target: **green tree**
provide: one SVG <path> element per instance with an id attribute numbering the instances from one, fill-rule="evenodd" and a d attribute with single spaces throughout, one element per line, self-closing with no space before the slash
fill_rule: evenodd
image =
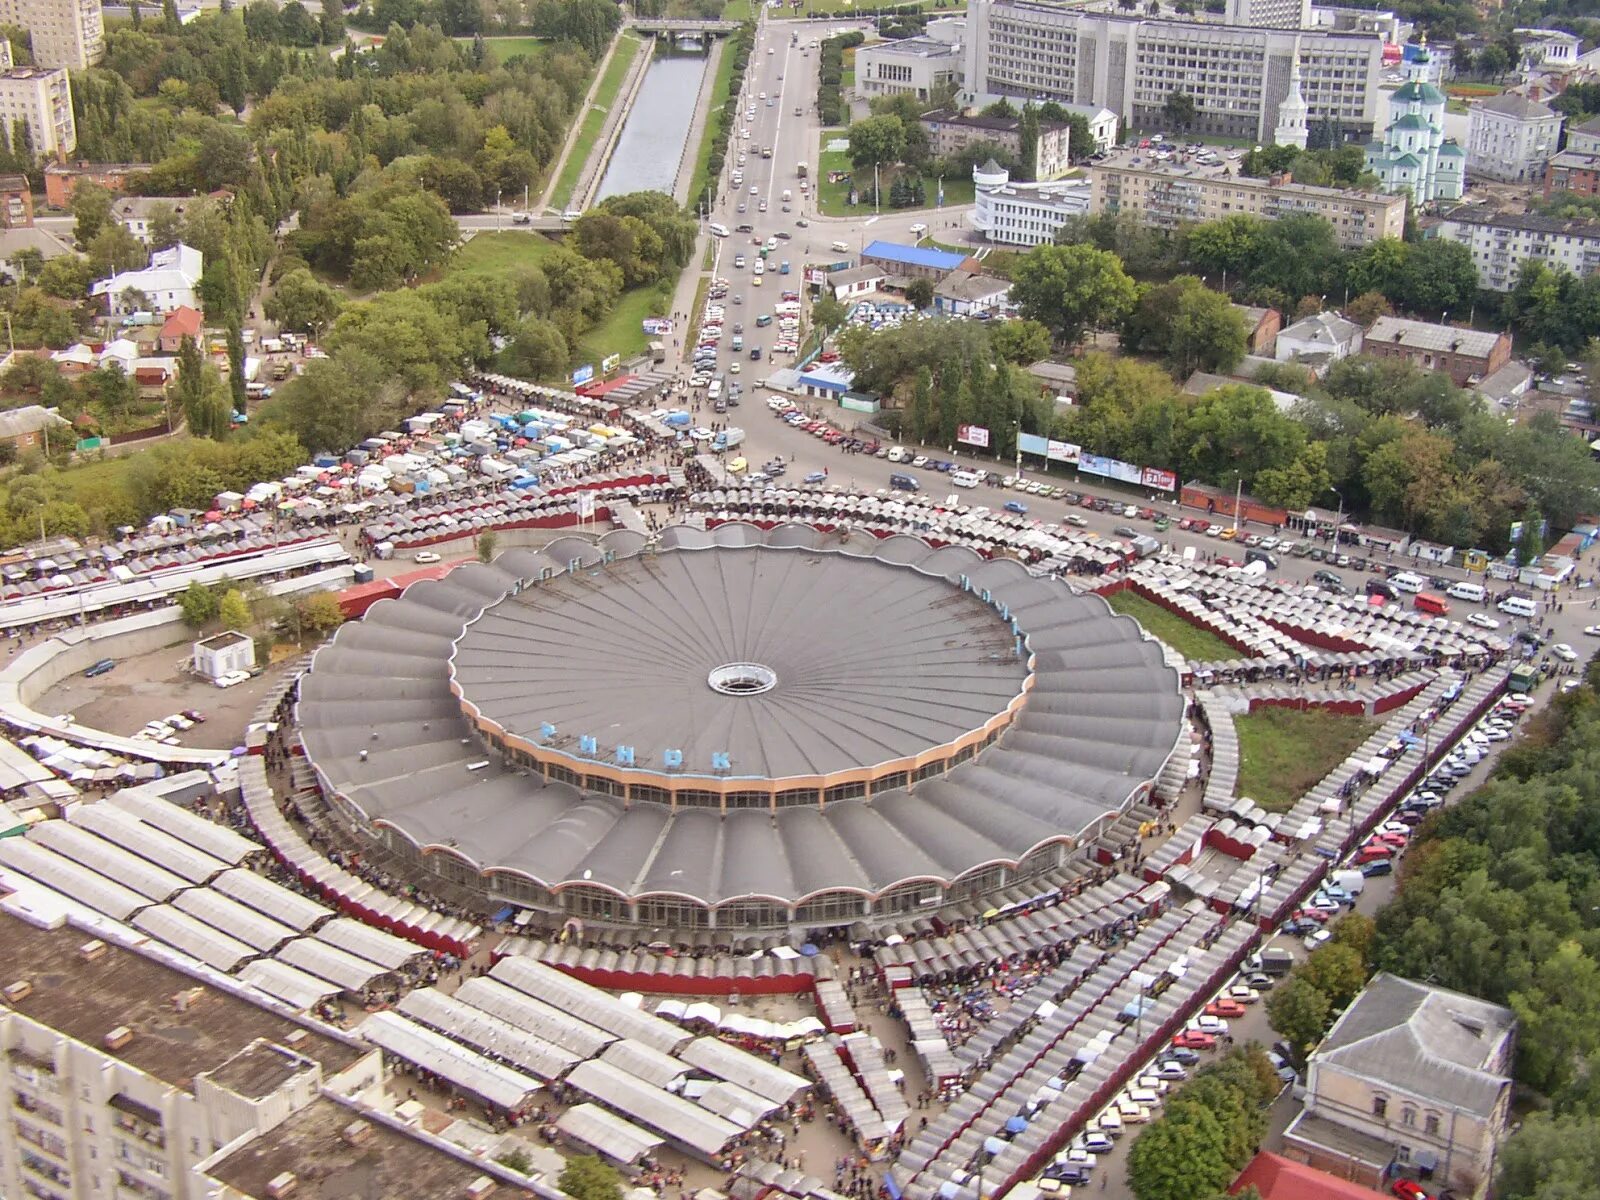
<path id="1" fill-rule="evenodd" d="M 851 159 L 856 168 L 868 168 L 896 163 L 901 160 L 906 148 L 905 126 L 899 117 L 890 115 L 866 118 L 852 123 L 847 130 Z"/>
<path id="2" fill-rule="evenodd" d="M 1170 1104 L 1164 1116 L 1139 1134 L 1128 1155 L 1128 1182 L 1138 1200 L 1190 1200 L 1222 1190 L 1238 1171 L 1226 1155 L 1226 1137 L 1222 1127 L 1222 1115 L 1194 1102 L 1184 1102 L 1181 1096 Z"/>
<path id="3" fill-rule="evenodd" d="M 1197 114 L 1196 102 L 1192 95 L 1179 89 L 1172 92 L 1163 102 L 1162 109 L 1165 119 L 1176 128 L 1180 130 L 1187 130 L 1195 121 Z"/>
<path id="4" fill-rule="evenodd" d="M 1431 314 L 1457 311 L 1471 303 L 1477 294 L 1478 277 L 1471 251 L 1462 244 L 1442 238 L 1432 238 L 1408 247 L 1399 282 L 1399 294 L 1385 292 L 1407 310 Z"/>
<path id="5" fill-rule="evenodd" d="M 99 232 L 110 222 L 113 203 L 113 196 L 107 188 L 88 180 L 81 180 L 73 191 L 70 208 L 75 220 L 74 237 L 80 246 L 87 248 Z"/>
<path id="6" fill-rule="evenodd" d="M 244 414 L 248 411 L 247 387 L 245 378 L 246 354 L 241 328 L 237 318 L 228 322 L 226 341 L 228 360 L 228 377 L 229 397 L 233 412 Z"/>
<path id="7" fill-rule="evenodd" d="M 1025 319 L 991 323 L 990 343 L 996 357 L 1015 364 L 1026 365 L 1046 359 L 1049 355 L 1051 347 L 1049 330 L 1037 322 Z"/>
<path id="8" fill-rule="evenodd" d="M 476 544 L 476 552 L 480 561 L 487 563 L 493 561 L 497 546 L 497 535 L 492 531 L 487 530 L 479 534 Z"/>
<path id="9" fill-rule="evenodd" d="M 1133 306 L 1138 292 L 1116 255 L 1084 245 L 1042 245 L 1021 256 L 1013 275 L 1011 296 L 1025 317 L 1046 326 L 1057 340 L 1071 345 L 1080 341 L 1086 331 L 1117 324 Z"/>
<path id="10" fill-rule="evenodd" d="M 1292 976 L 1272 990 L 1266 1001 L 1266 1009 L 1271 1028 L 1286 1040 L 1297 1056 L 1299 1063 L 1303 1063 L 1307 1052 L 1320 1041 L 1327 1026 L 1330 1014 L 1329 998 L 1310 981 L 1298 976 Z"/>
<path id="11" fill-rule="evenodd" d="M 561 1191 L 577 1200 L 621 1200 L 622 1193 L 621 1178 L 614 1169 L 594 1155 L 570 1156 L 556 1183 Z"/>
<path id="12" fill-rule="evenodd" d="M 230 426 L 230 398 L 215 367 L 205 360 L 194 340 L 186 336 L 182 339 L 176 359 L 177 379 L 173 386 L 175 403 L 184 414 L 192 436 L 219 439 L 226 435 Z"/>
<path id="13" fill-rule="evenodd" d="M 248 630 L 252 622 L 251 610 L 241 591 L 236 588 L 231 588 L 224 593 L 218 608 L 219 621 L 223 628 L 236 631 Z"/>
<path id="14" fill-rule="evenodd" d="M 215 592 L 195 579 L 179 596 L 179 606 L 185 622 L 195 629 L 201 629 L 218 615 L 219 605 Z"/>
<path id="15" fill-rule="evenodd" d="M 507 364 L 512 374 L 529 379 L 547 379 L 562 376 L 571 361 L 569 347 L 558 326 L 542 317 L 528 316 L 519 324 L 507 353 Z"/>
<path id="16" fill-rule="evenodd" d="M 278 280 L 263 306 L 264 314 L 282 330 L 304 332 L 317 336 L 331 325 L 341 309 L 341 299 L 336 291 L 316 278 L 308 269 L 302 267 L 291 271 Z"/>
<path id="17" fill-rule="evenodd" d="M 1351 946 L 1329 942 L 1309 956 L 1297 969 L 1298 973 L 1326 996 L 1332 1011 L 1342 1010 L 1361 990 L 1367 980 L 1367 968 L 1361 954 Z"/>
<path id="18" fill-rule="evenodd" d="M 919 277 L 911 281 L 906 290 L 906 297 L 909 304 L 915 309 L 924 310 L 931 308 L 934 302 L 934 286 L 931 280 Z"/>
<path id="19" fill-rule="evenodd" d="M 330 592 L 316 592 L 300 600 L 296 606 L 299 620 L 303 628 L 320 636 L 338 627 L 345 620 L 336 595 Z"/>
<path id="20" fill-rule="evenodd" d="M 831 295 L 825 294 L 812 304 L 812 320 L 816 328 L 826 330 L 840 329 L 848 318 L 848 311 L 843 303 Z"/>

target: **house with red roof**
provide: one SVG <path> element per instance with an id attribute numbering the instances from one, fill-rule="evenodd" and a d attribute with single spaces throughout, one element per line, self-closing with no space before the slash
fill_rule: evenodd
<path id="1" fill-rule="evenodd" d="M 162 352 L 172 354 L 178 353 L 185 335 L 199 344 L 203 330 L 203 318 L 199 311 L 186 305 L 180 305 L 171 312 L 164 321 L 159 336 L 159 347 Z"/>
<path id="2" fill-rule="evenodd" d="M 1263 1200 L 1376 1200 L 1384 1195 L 1363 1185 L 1269 1152 L 1260 1151 L 1229 1188 L 1230 1194 L 1236 1195 L 1253 1185 Z"/>

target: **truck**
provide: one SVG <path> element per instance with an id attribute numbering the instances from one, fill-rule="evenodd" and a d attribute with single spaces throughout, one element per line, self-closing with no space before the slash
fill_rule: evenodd
<path id="1" fill-rule="evenodd" d="M 729 427 L 728 429 L 718 432 L 715 436 L 713 442 L 713 450 L 719 452 L 731 450 L 743 443 L 745 436 L 744 431 L 738 427 Z"/>
<path id="2" fill-rule="evenodd" d="M 1532 692 L 1538 682 L 1539 673 L 1536 667 L 1526 664 L 1516 666 L 1512 670 L 1507 685 L 1508 690 L 1513 693 L 1524 694 Z"/>
<path id="3" fill-rule="evenodd" d="M 807 162 L 802 161 L 797 164 L 797 177 L 803 180 L 808 178 L 809 167 Z"/>

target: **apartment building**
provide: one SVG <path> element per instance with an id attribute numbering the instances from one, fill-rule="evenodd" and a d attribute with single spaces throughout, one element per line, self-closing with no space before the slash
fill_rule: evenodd
<path id="1" fill-rule="evenodd" d="M 150 170 L 151 163 L 94 163 L 79 161 L 68 163 L 52 163 L 44 168 L 45 199 L 48 206 L 55 208 L 66 208 L 70 206 L 73 194 L 80 181 L 93 182 L 116 194 L 124 191 L 130 178 L 135 175 Z"/>
<path id="2" fill-rule="evenodd" d="M 1567 150 L 1557 153 L 1546 165 L 1543 187 L 1544 194 L 1547 199 L 1554 193 L 1565 192 L 1581 195 L 1600 195 L 1600 154 L 1578 152 Z"/>
<path id="3" fill-rule="evenodd" d="M 1471 107 L 1465 164 L 1469 178 L 1486 178 L 1507 182 L 1524 183 L 1543 179 L 1547 162 L 1556 154 L 1564 118 L 1545 104 L 1521 95 L 1506 93 L 1476 102 Z"/>
<path id="4" fill-rule="evenodd" d="M 1101 105 L 1128 117 L 1137 128 L 1158 129 L 1166 123 L 1161 108 L 1176 90 L 1192 96 L 1197 107 L 1194 134 L 1246 138 L 1268 143 L 1278 123 L 1278 107 L 1290 96 L 1292 65 L 1298 53 L 1310 128 L 1335 120 L 1346 137 L 1370 138 L 1379 116 L 1383 42 L 1375 34 L 1141 17 L 1123 12 L 1071 8 L 1029 0 L 973 0 L 969 7 L 965 41 L 964 94 L 977 104 L 999 95 Z"/>
<path id="5" fill-rule="evenodd" d="M 937 109 L 924 114 L 919 121 L 928 134 L 931 152 L 937 156 L 951 156 L 977 143 L 990 143 L 1004 150 L 1014 159 L 1020 160 L 1023 150 L 1022 122 L 1019 118 L 969 116 L 946 109 Z M 1057 121 L 1040 121 L 1031 172 L 1035 179 L 1047 181 L 1060 178 L 1070 170 L 1070 124 Z"/>
<path id="6" fill-rule="evenodd" d="M 34 155 L 39 158 L 58 159 L 70 153 L 76 146 L 76 130 L 68 71 L 62 68 L 13 67 L 9 43 L 0 38 L 0 121 L 8 134 L 22 121 L 28 129 Z"/>
<path id="7" fill-rule="evenodd" d="M 975 205 L 967 220 L 991 242 L 1000 245 L 1027 247 L 1053 242 L 1058 233 L 1071 217 L 1087 215 L 1090 208 L 1090 184 L 1079 179 L 1042 183 L 1010 183 L 1008 172 L 992 162 L 974 169 Z"/>
<path id="8" fill-rule="evenodd" d="M 1130 212 L 1146 223 L 1168 229 L 1244 213 L 1268 220 L 1299 214 L 1312 214 L 1328 219 L 1341 246 L 1358 247 L 1385 237 L 1401 238 L 1404 229 L 1405 199 L 1401 196 L 1298 184 L 1283 176 L 1267 179 L 1228 176 L 1224 171 L 1199 168 L 1103 164 L 1089 168 L 1092 213 Z"/>
<path id="9" fill-rule="evenodd" d="M 1224 12 L 1226 23 L 1239 26 L 1266 26 L 1296 29 L 1312 25 L 1312 8 L 1310 0 L 1227 0 Z"/>
<path id="10" fill-rule="evenodd" d="M 34 62 L 40 67 L 82 70 L 101 61 L 106 51 L 102 9 L 99 0 L 0 0 L 0 23 L 23 27 L 29 32 Z"/>
<path id="11" fill-rule="evenodd" d="M 1559 218 L 1536 214 L 1502 213 L 1487 205 L 1462 205 L 1446 213 L 1434 233 L 1467 246 L 1478 269 L 1480 287 L 1490 290 L 1509 291 L 1515 286 L 1523 263 L 1536 260 L 1577 275 L 1588 275 L 1600 269 L 1600 221 Z"/>

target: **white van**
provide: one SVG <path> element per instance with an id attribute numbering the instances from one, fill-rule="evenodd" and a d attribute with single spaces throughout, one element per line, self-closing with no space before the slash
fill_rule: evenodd
<path id="1" fill-rule="evenodd" d="M 1508 596 L 1497 604 L 1498 610 L 1508 615 L 1530 619 L 1534 618 L 1538 611 L 1538 606 L 1531 598 L 1520 596 Z"/>
<path id="2" fill-rule="evenodd" d="M 1446 591 L 1449 596 L 1475 603 L 1482 603 L 1487 595 L 1486 589 L 1481 584 L 1463 581 L 1452 584 Z"/>
<path id="3" fill-rule="evenodd" d="M 848 243 L 843 241 L 833 241 L 831 245 L 832 250 L 838 253 L 848 253 L 850 248 Z"/>
<path id="4" fill-rule="evenodd" d="M 886 457 L 888 461 L 897 463 L 905 461 L 911 457 L 905 449 L 906 448 L 897 445 L 890 448 Z"/>
<path id="5" fill-rule="evenodd" d="M 1115 1106 L 1106 1109 L 1099 1117 L 1097 1123 L 1099 1130 L 1113 1138 L 1118 1138 L 1122 1135 L 1124 1127 L 1123 1120 L 1117 1109 Z"/>
<path id="6" fill-rule="evenodd" d="M 951 481 L 954 486 L 965 488 L 972 488 L 978 486 L 981 481 L 979 476 L 974 472 L 962 470 L 951 473 Z"/>
<path id="7" fill-rule="evenodd" d="M 730 236 L 730 231 L 727 226 L 712 221 L 708 226 L 709 231 L 714 237 L 725 238 Z"/>
<path id="8" fill-rule="evenodd" d="M 1399 591 L 1412 594 L 1420 593 L 1426 585 L 1426 581 L 1421 577 L 1411 572 L 1399 572 L 1388 580 L 1389 584 Z"/>

